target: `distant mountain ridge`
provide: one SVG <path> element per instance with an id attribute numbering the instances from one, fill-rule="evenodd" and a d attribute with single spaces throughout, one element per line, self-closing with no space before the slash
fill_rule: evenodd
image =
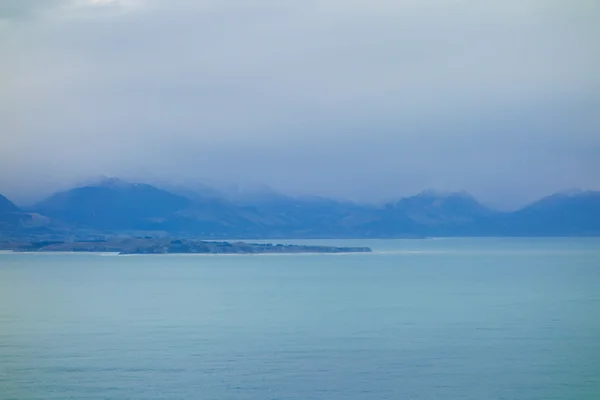
<path id="1" fill-rule="evenodd" d="M 152 230 L 156 222 L 168 217 L 175 212 L 189 207 L 192 202 L 185 197 L 176 195 L 147 184 L 128 183 L 120 180 L 110 179 L 93 186 L 80 187 L 57 193 L 37 204 L 32 208 L 35 212 L 78 226 L 107 230 L 137 229 L 142 230 Z"/>
<path id="2" fill-rule="evenodd" d="M 528 236 L 533 235 L 537 236 L 574 235 L 598 235 L 600 231 L 600 192 L 594 191 L 572 191 L 554 194 L 541 199 L 519 210 L 510 214 L 508 226 L 511 230 L 521 235 Z"/>
<path id="3" fill-rule="evenodd" d="M 427 191 L 379 206 L 357 204 L 316 197 L 295 197 L 284 195 L 263 187 L 247 191 L 223 193 L 203 185 L 198 186 L 199 195 L 192 189 L 179 188 L 170 190 L 142 183 L 131 183 L 116 179 L 107 179 L 96 183 L 56 193 L 24 212 L 4 196 L 0 196 L 0 231 L 4 236 L 16 234 L 70 234 L 79 238 L 97 235 L 126 235 L 137 234 L 183 236 L 210 238 L 340 238 L 452 236 L 600 236 L 600 192 L 586 191 L 553 194 L 513 212 L 502 212 L 487 208 L 466 192 L 442 193 Z"/>
<path id="4" fill-rule="evenodd" d="M 21 209 L 17 206 L 7 198 L 4 196 L 0 194 L 0 215 L 4 215 L 12 213 L 19 212 Z"/>
<path id="5" fill-rule="evenodd" d="M 17 226 L 19 222 L 18 213 L 21 212 L 20 208 L 4 196 L 0 194 L 0 231 L 4 230 L 5 231 L 13 230 Z"/>
<path id="6" fill-rule="evenodd" d="M 414 233 L 425 235 L 451 236 L 473 234 L 479 230 L 485 230 L 481 225 L 485 223 L 490 224 L 495 216 L 501 213 L 484 206 L 468 193 L 462 192 L 440 194 L 433 191 L 424 191 L 414 196 L 407 197 L 385 205 L 375 226 L 386 231 L 394 232 L 398 224 L 405 224 L 411 227 Z"/>
<path id="7" fill-rule="evenodd" d="M 14 234 L 26 228 L 29 232 L 40 233 L 44 233 L 44 226 L 49 223 L 49 218 L 33 213 L 25 212 L 4 196 L 0 194 L 0 238 L 4 236 Z"/>

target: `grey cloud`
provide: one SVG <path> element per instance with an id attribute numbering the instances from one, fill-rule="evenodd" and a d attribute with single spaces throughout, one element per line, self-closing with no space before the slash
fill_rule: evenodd
<path id="1" fill-rule="evenodd" d="M 600 188 L 600 97 L 599 8 L 591 2 L 526 0 L 492 1 L 309 1 L 305 2 L 245 1 L 114 1 L 110 9 L 82 6 L 12 29 L 0 48 L 11 54 L 6 90 L 0 97 L 3 145 L 0 151 L 0 192 L 24 193 L 51 189 L 93 175 L 115 175 L 140 179 L 220 179 L 230 181 L 262 181 L 287 191 L 342 196 L 370 200 L 406 194 L 428 187 L 465 189 L 495 202 L 518 203 L 566 186 Z"/>
<path id="2" fill-rule="evenodd" d="M 0 21 L 5 20 L 20 20 L 24 18 L 27 18 L 40 12 L 48 10 L 58 6 L 64 5 L 70 1 L 66 0 L 0 0 Z"/>

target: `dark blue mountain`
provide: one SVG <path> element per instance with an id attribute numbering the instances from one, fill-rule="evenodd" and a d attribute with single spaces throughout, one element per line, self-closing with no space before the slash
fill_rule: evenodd
<path id="1" fill-rule="evenodd" d="M 175 212 L 189 208 L 193 201 L 182 196 L 176 195 L 146 184 L 133 184 L 114 179 L 110 179 L 93 186 L 80 187 L 58 193 L 37 204 L 32 208 L 36 212 L 78 226 L 104 230 L 147 230 L 160 229 L 163 222 Z"/>
<path id="2" fill-rule="evenodd" d="M 451 193 L 437 193 L 433 191 L 424 191 L 419 194 L 386 204 L 378 213 L 378 219 L 369 223 L 367 227 L 371 236 L 435 235 L 450 236 L 472 234 L 482 234 L 491 229 L 490 222 L 499 214 L 484 206 L 469 194 L 463 192 Z"/>
<path id="3" fill-rule="evenodd" d="M 4 196 L 0 194 L 0 216 L 5 216 L 20 212 L 21 211 L 19 207 L 18 207 L 12 202 Z"/>
<path id="4" fill-rule="evenodd" d="M 47 228 L 51 223 L 50 219 L 35 213 L 29 213 L 22 210 L 12 202 L 2 195 L 0 195 L 0 237 L 5 238 L 9 237 L 21 236 L 24 234 L 31 234 L 35 235 L 45 232 L 49 232 L 53 233 L 52 229 Z"/>
<path id="5" fill-rule="evenodd" d="M 256 203 L 252 208 L 260 218 L 257 222 L 266 230 L 274 230 L 280 236 L 286 236 L 289 231 L 295 236 L 314 237 L 340 237 L 355 236 L 354 230 L 357 226 L 357 218 L 371 211 L 369 207 L 317 197 L 309 197 L 297 198 L 289 197 L 273 202 Z"/>
<path id="6" fill-rule="evenodd" d="M 254 185 L 233 185 L 225 187 L 221 193 L 221 201 L 228 206 L 227 213 L 224 209 L 220 210 L 222 214 L 234 215 L 245 220 L 244 231 L 251 236 L 271 237 L 337 237 L 356 236 L 350 228 L 356 225 L 354 217 L 369 207 L 338 201 L 316 196 L 310 196 L 296 197 L 285 195 L 265 185 Z M 206 189 L 202 188 L 200 195 L 206 194 Z"/>
<path id="7" fill-rule="evenodd" d="M 501 232 L 506 234 L 528 236 L 595 236 L 600 235 L 600 191 L 581 191 L 568 193 L 558 193 L 544 198 L 508 215 L 505 219 L 505 223 Z"/>
<path id="8" fill-rule="evenodd" d="M 21 217 L 21 210 L 12 202 L 2 195 L 0 195 L 0 233 L 12 231 L 20 225 Z"/>
<path id="9" fill-rule="evenodd" d="M 484 206 L 467 193 L 439 193 L 428 191 L 378 207 L 337 201 L 318 197 L 291 197 L 261 187 L 257 190 L 224 194 L 202 188 L 202 193 L 196 194 L 192 191 L 175 193 L 146 184 L 134 184 L 114 179 L 58 193 L 39 203 L 31 210 L 37 213 L 24 213 L 4 197 L 0 197 L 0 221 L 4 230 L 10 227 L 31 225 L 31 221 L 45 221 L 43 216 L 50 217 L 54 227 L 60 225 L 64 231 L 80 232 L 82 228 L 88 232 L 99 231 L 117 233 L 136 231 L 161 231 L 166 234 L 208 237 L 278 238 L 357 237 L 488 236 L 573 236 L 600 235 L 600 192 L 561 193 L 544 198 L 517 211 L 508 213 L 496 211 Z"/>
<path id="10" fill-rule="evenodd" d="M 479 203 L 476 199 L 467 193 L 463 192 L 447 193 L 437 193 L 433 191 L 424 191 L 417 195 L 399 200 L 400 201 L 388 205 L 387 209 L 392 212 L 399 212 L 404 214 L 417 224 L 426 226 L 449 225 L 461 225 L 470 223 L 484 217 L 492 216 L 495 212 Z"/>

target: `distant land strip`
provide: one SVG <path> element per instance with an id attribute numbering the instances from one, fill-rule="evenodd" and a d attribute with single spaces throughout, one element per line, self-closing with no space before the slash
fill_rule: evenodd
<path id="1" fill-rule="evenodd" d="M 373 252 L 369 247 L 344 247 L 305 245 L 297 245 L 262 243 L 230 242 L 215 242 L 187 239 L 128 238 L 107 240 L 66 242 L 58 241 L 26 242 L 2 243 L 1 250 L 11 250 L 21 252 L 112 252 L 122 254 L 276 254 L 299 253 L 362 253 Z"/>

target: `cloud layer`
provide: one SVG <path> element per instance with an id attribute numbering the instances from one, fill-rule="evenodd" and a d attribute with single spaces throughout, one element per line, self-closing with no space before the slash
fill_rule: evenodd
<path id="1" fill-rule="evenodd" d="M 495 203 L 515 204 L 564 187 L 600 188 L 600 8 L 595 2 L 580 0 L 514 0 L 485 2 L 470 0 L 341 1 L 331 0 L 288 2 L 266 0 L 242 1 L 142 0 L 20 1 L 0 0 L 0 107 L 0 192 L 22 199 L 96 175 L 114 175 L 132 179 L 163 180 L 261 181 L 286 191 L 373 200 L 413 193 L 423 188 L 464 189 Z"/>

